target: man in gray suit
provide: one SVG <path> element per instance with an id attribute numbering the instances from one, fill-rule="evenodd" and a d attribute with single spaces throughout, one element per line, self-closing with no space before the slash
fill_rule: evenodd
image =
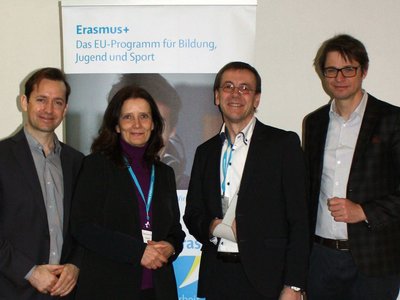
<path id="1" fill-rule="evenodd" d="M 58 141 L 54 131 L 61 123 L 66 113 L 70 88 L 65 79 L 63 72 L 55 68 L 43 68 L 30 75 L 25 85 L 25 93 L 21 97 L 21 106 L 26 115 L 25 126 L 15 135 L 0 142 L 0 299 L 49 299 L 70 295 L 76 283 L 79 272 L 79 252 L 69 233 L 68 227 L 72 193 L 76 178 L 79 171 L 83 155 L 77 151 Z"/>

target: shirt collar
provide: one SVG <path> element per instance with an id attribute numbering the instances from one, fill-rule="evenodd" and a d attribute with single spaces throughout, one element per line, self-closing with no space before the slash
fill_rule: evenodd
<path id="1" fill-rule="evenodd" d="M 31 150 L 40 151 L 42 154 L 43 152 L 43 146 L 30 134 L 26 128 L 25 126 L 24 128 L 24 132 L 28 142 L 28 144 Z M 54 145 L 55 145 L 53 153 L 59 155 L 61 151 L 61 145 L 55 133 L 53 133 L 54 135 Z"/>
<path id="2" fill-rule="evenodd" d="M 246 126 L 243 130 L 239 132 L 235 139 L 235 143 L 240 142 L 238 141 L 243 141 L 244 144 L 247 145 L 249 144 L 253 133 L 256 121 L 256 118 L 253 116 L 249 123 Z M 225 122 L 222 126 L 220 133 L 220 137 L 222 142 L 224 142 L 227 138 L 227 130 Z"/>
<path id="3" fill-rule="evenodd" d="M 356 108 L 351 114 L 349 120 L 353 120 L 356 117 L 363 118 L 366 107 L 367 102 L 368 98 L 368 93 L 365 92 L 365 90 L 361 90 L 363 91 L 363 96 L 359 104 Z M 336 106 L 335 99 L 331 102 L 330 108 L 330 112 L 329 112 L 331 116 L 340 117 L 340 116 L 337 112 Z"/>

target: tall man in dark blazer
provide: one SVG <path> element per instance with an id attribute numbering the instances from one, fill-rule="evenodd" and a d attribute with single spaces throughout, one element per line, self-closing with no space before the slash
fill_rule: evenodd
<path id="1" fill-rule="evenodd" d="M 78 266 L 79 254 L 69 233 L 69 220 L 72 192 L 83 155 L 77 151 L 58 141 L 54 132 L 65 116 L 70 88 L 62 72 L 54 68 L 45 68 L 37 71 L 30 76 L 25 85 L 25 94 L 21 96 L 21 106 L 26 115 L 25 127 L 15 135 L 0 142 L 0 299 L 14 300 L 35 299 L 52 299 L 61 296 L 69 296 L 75 285 L 79 271 Z"/>
<path id="2" fill-rule="evenodd" d="M 322 80 L 324 88 L 332 98 L 331 103 L 320 108 L 306 117 L 305 122 L 304 147 L 309 165 L 311 188 L 311 233 L 315 235 L 311 258 L 308 291 L 310 300 L 341 300 L 396 299 L 399 292 L 400 250 L 400 109 L 377 99 L 362 89 L 362 83 L 367 74 L 369 62 L 368 55 L 364 46 L 360 41 L 348 35 L 338 35 L 324 42 L 319 50 L 315 59 L 315 66 Z"/>
<path id="3" fill-rule="evenodd" d="M 220 132 L 215 136 L 198 147 L 196 152 L 189 185 L 184 221 L 189 231 L 202 245 L 202 253 L 197 296 L 212 300 L 225 299 L 275 299 L 301 299 L 301 290 L 305 287 L 308 259 L 308 226 L 305 193 L 306 189 L 304 159 L 296 133 L 285 131 L 262 124 L 255 118 L 254 113 L 260 102 L 261 92 L 261 79 L 257 71 L 251 66 L 242 62 L 233 62 L 224 66 L 217 74 L 214 85 L 215 102 L 221 111 L 224 123 Z"/>

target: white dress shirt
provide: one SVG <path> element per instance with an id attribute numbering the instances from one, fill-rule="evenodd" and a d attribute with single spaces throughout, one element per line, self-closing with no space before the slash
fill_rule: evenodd
<path id="1" fill-rule="evenodd" d="M 224 124 L 220 132 L 221 136 L 226 137 L 222 148 L 220 169 L 221 189 L 221 195 L 224 195 L 231 200 L 236 192 L 238 192 L 246 160 L 251 139 L 256 121 L 254 116 L 249 123 L 235 138 L 233 142 L 228 139 L 227 129 Z M 237 242 L 233 242 L 223 238 L 219 242 L 218 251 L 221 252 L 239 252 Z"/>
<path id="2" fill-rule="evenodd" d="M 368 98 L 368 93 L 364 92 L 361 102 L 346 122 L 336 111 L 335 99 L 331 104 L 329 115 L 330 118 L 324 151 L 323 166 L 319 199 L 316 229 L 316 235 L 326 238 L 338 240 L 344 240 L 348 239 L 347 224 L 343 222 L 336 222 L 328 209 L 327 200 L 333 197 L 346 198 L 347 187 L 350 170 L 355 149 Z"/>

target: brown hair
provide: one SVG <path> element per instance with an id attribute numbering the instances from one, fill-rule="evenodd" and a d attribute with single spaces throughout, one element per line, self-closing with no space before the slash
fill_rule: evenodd
<path id="1" fill-rule="evenodd" d="M 71 90 L 70 86 L 66 80 L 64 72 L 59 69 L 50 67 L 46 67 L 38 70 L 31 75 L 28 79 L 25 84 L 25 97 L 26 95 L 28 101 L 31 94 L 35 86 L 39 85 L 42 80 L 45 79 L 56 81 L 60 81 L 64 83 L 66 87 L 66 98 L 65 100 L 68 104 L 68 100 Z"/>
<path id="2" fill-rule="evenodd" d="M 337 35 L 332 38 L 325 41 L 320 47 L 314 60 L 314 66 L 319 74 L 323 74 L 322 73 L 325 67 L 326 57 L 329 52 L 339 52 L 344 59 L 352 61 L 357 61 L 360 65 L 363 72 L 367 70 L 369 65 L 369 60 L 367 52 L 365 47 L 362 42 L 349 35 L 345 34 L 340 34 L 342 35 Z"/>
<path id="3" fill-rule="evenodd" d="M 163 143 L 162 134 L 164 126 L 163 120 L 156 104 L 153 98 L 145 89 L 131 85 L 121 88 L 112 98 L 107 107 L 104 115 L 102 124 L 99 130 L 99 135 L 94 141 L 91 147 L 92 154 L 98 152 L 102 153 L 119 166 L 125 166 L 122 155 L 122 150 L 119 142 L 120 134 L 116 132 L 116 127 L 118 124 L 122 107 L 125 101 L 129 99 L 140 98 L 145 100 L 150 106 L 154 128 L 151 133 L 148 143 L 144 158 L 149 165 L 160 160 L 158 153 L 164 145 Z"/>

